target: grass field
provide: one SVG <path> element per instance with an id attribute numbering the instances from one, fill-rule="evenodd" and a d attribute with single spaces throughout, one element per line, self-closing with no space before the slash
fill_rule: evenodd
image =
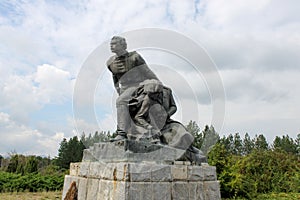
<path id="1" fill-rule="evenodd" d="M 269 194 L 264 194 L 260 195 L 256 198 L 253 200 L 299 200 L 300 198 L 300 193 L 273 193 Z M 246 200 L 248 199 L 242 198 L 238 198 L 235 200 Z M 224 199 L 227 200 L 232 200 L 230 199 Z"/>
<path id="2" fill-rule="evenodd" d="M 22 192 L 4 193 L 0 193 L 0 199 L 3 200 L 60 200 L 61 198 L 61 191 L 57 191 L 59 192 Z"/>
<path id="3" fill-rule="evenodd" d="M 61 192 L 59 191 L 57 192 L 24 192 L 14 193 L 16 192 L 10 193 L 0 193 L 0 199 L 3 200 L 60 200 L 61 198 Z M 255 200 L 299 200 L 300 198 L 300 193 L 292 193 L 290 194 L 280 193 L 278 194 L 269 194 L 261 195 Z M 239 200 L 247 200 L 245 199 L 236 199 Z"/>

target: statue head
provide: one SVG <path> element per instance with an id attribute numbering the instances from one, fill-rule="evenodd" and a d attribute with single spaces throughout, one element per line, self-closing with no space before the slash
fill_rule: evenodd
<path id="1" fill-rule="evenodd" d="M 111 51 L 115 53 L 121 52 L 126 50 L 127 48 L 127 44 L 125 38 L 119 36 L 115 36 L 111 39 L 110 48 L 111 46 Z"/>

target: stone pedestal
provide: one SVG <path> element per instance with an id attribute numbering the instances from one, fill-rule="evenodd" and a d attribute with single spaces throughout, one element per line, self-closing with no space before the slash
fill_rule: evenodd
<path id="1" fill-rule="evenodd" d="M 71 163 L 70 168 L 70 175 L 65 176 L 64 186 L 62 198 L 63 200 L 70 186 L 75 180 L 78 191 L 78 199 L 82 200 L 169 200 L 178 199 L 187 200 L 191 199 L 196 200 L 221 200 L 220 194 L 219 183 L 216 177 L 216 168 L 205 163 L 201 164 L 201 166 L 193 165 L 186 161 L 173 161 L 156 158 L 150 156 L 148 160 L 135 162 L 130 155 L 132 152 L 127 152 L 129 156 L 124 160 L 109 158 L 104 155 L 108 152 L 103 149 L 111 148 L 112 143 L 101 143 L 103 153 L 99 150 L 91 149 L 85 152 L 83 162 L 77 163 Z M 95 159 L 100 153 L 105 161 Z M 96 157 L 93 157 L 93 152 L 98 152 Z M 175 152 L 171 155 L 178 156 Z M 152 157 L 155 161 L 150 161 Z"/>

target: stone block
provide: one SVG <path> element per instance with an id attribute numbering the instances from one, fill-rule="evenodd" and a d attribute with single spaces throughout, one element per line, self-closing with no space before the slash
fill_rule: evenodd
<path id="1" fill-rule="evenodd" d="M 110 195 L 110 191 L 112 191 L 113 185 L 111 182 L 112 181 L 106 180 L 100 180 L 99 185 L 97 200 L 100 200 L 109 199 Z"/>
<path id="2" fill-rule="evenodd" d="M 102 166 L 104 167 L 98 170 L 102 170 L 101 177 L 102 178 L 106 180 L 109 180 L 128 181 L 130 176 L 129 175 L 129 164 L 127 163 L 108 163 Z"/>
<path id="3" fill-rule="evenodd" d="M 106 163 L 100 162 L 91 162 L 89 168 L 89 172 L 88 177 L 93 178 L 102 178 L 102 174 L 105 167 Z"/>
<path id="4" fill-rule="evenodd" d="M 121 162 L 122 163 L 116 163 L 117 170 L 116 173 L 116 179 L 120 181 L 128 181 L 130 178 L 129 174 L 130 172 L 129 173 L 130 167 L 129 168 L 130 164 Z"/>
<path id="5" fill-rule="evenodd" d="M 174 165 L 191 165 L 191 162 L 189 161 L 174 161 Z"/>
<path id="6" fill-rule="evenodd" d="M 79 170 L 78 176 L 83 177 L 87 177 L 89 173 L 90 162 L 81 162 Z"/>
<path id="7" fill-rule="evenodd" d="M 172 181 L 171 170 L 171 166 L 169 165 L 157 165 L 152 169 L 151 174 L 151 181 L 154 182 L 168 182 Z"/>
<path id="8" fill-rule="evenodd" d="M 204 200 L 205 198 L 204 193 L 204 189 L 203 182 L 197 182 L 198 194 L 199 194 L 198 198 L 199 196 L 199 200 Z"/>
<path id="9" fill-rule="evenodd" d="M 152 183 L 153 195 L 153 200 L 171 200 L 171 187 L 172 183 L 166 182 L 154 182 Z"/>
<path id="10" fill-rule="evenodd" d="M 76 182 L 76 186 L 78 189 L 79 177 L 68 175 L 66 175 L 64 179 L 64 183 L 62 195 L 62 199 L 64 199 L 66 194 L 68 191 L 70 187 L 72 182 L 74 181 Z"/>
<path id="11" fill-rule="evenodd" d="M 83 154 L 83 159 L 81 160 L 86 161 L 96 161 L 96 159 L 92 153 L 93 153 L 93 148 L 90 147 L 90 149 L 84 149 Z"/>
<path id="12" fill-rule="evenodd" d="M 175 180 L 187 180 L 187 166 L 185 165 L 173 165 L 171 168 L 172 179 Z"/>
<path id="13" fill-rule="evenodd" d="M 189 198 L 189 187 L 187 182 L 173 182 L 172 185 L 172 199 L 181 200 L 188 200 Z"/>
<path id="14" fill-rule="evenodd" d="M 86 199 L 87 187 L 87 178 L 80 177 L 76 176 L 72 176 L 66 175 L 63 189 L 62 199 L 64 199 L 66 194 L 68 191 L 72 182 L 75 181 L 76 183 L 76 187 L 78 190 L 78 198 L 79 200 L 84 199 Z"/>
<path id="15" fill-rule="evenodd" d="M 187 176 L 187 180 L 192 181 L 202 181 L 204 179 L 202 170 L 201 166 L 188 166 L 187 169 L 188 169 Z"/>
<path id="16" fill-rule="evenodd" d="M 204 200 L 203 191 L 203 183 L 201 182 L 190 182 L 188 183 L 189 191 L 189 200 Z"/>
<path id="17" fill-rule="evenodd" d="M 88 178 L 87 183 L 87 196 L 86 200 L 93 200 L 97 199 L 98 192 L 99 186 L 99 181 L 101 180 L 97 179 Z"/>
<path id="18" fill-rule="evenodd" d="M 76 163 L 70 163 L 70 175 L 73 176 L 78 176 L 80 168 L 80 163 L 78 162 Z"/>
<path id="19" fill-rule="evenodd" d="M 88 183 L 87 185 L 88 181 L 87 183 L 87 178 L 79 177 L 78 180 L 79 178 L 78 189 L 78 200 L 84 200 L 86 199 L 87 191 L 88 188 L 87 187 Z"/>
<path id="20" fill-rule="evenodd" d="M 152 200 L 153 195 L 153 191 L 152 184 L 149 182 L 130 182 L 129 184 L 129 188 L 128 199 L 131 200 L 143 200 L 141 199 L 149 200 L 147 199 Z"/>
<path id="21" fill-rule="evenodd" d="M 220 189 L 219 181 L 206 181 L 203 183 L 204 199 L 207 200 L 221 200 Z"/>
<path id="22" fill-rule="evenodd" d="M 102 180 L 100 180 L 100 182 L 98 192 L 97 200 L 126 200 L 128 195 L 128 191 L 127 186 L 128 183 L 120 181 Z"/>
<path id="23" fill-rule="evenodd" d="M 116 166 L 117 167 L 115 163 L 109 163 L 107 164 L 103 167 L 103 169 L 101 174 L 101 178 L 103 178 L 105 180 L 117 180 L 116 175 L 117 170 Z"/>
<path id="24" fill-rule="evenodd" d="M 176 160 L 180 158 L 184 155 L 185 151 L 181 149 L 175 148 L 165 145 L 156 144 L 152 144 L 147 142 L 136 141 L 126 140 L 122 140 L 114 142 L 99 143 L 95 143 L 94 146 L 89 149 L 84 150 L 83 157 L 83 161 L 94 161 L 115 162 L 140 162 L 147 161 L 168 162 Z"/>
<path id="25" fill-rule="evenodd" d="M 131 163 L 130 165 L 130 169 L 129 173 L 130 181 L 133 182 L 150 182 L 151 178 L 151 173 L 153 165 L 149 164 L 135 163 Z"/>
<path id="26" fill-rule="evenodd" d="M 217 179 L 216 172 L 216 168 L 215 166 L 203 165 L 202 167 L 201 165 L 201 169 L 203 174 L 203 180 L 206 181 L 216 181 Z"/>
<path id="27" fill-rule="evenodd" d="M 187 178 L 190 181 L 213 181 L 217 180 L 216 173 L 216 169 L 214 166 L 210 166 L 206 165 L 208 166 L 188 166 L 187 169 L 188 169 Z"/>

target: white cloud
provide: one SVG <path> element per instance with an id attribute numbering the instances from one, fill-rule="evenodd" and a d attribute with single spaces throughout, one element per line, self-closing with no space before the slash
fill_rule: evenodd
<path id="1" fill-rule="evenodd" d="M 59 144 L 62 139 L 64 135 L 63 133 L 54 133 L 54 135 L 45 135 L 37 130 L 29 127 L 23 124 L 18 123 L 10 118 L 9 114 L 0 112 L 0 134 L 1 138 L 0 147 L 0 154 L 3 155 L 12 151 L 17 151 L 15 152 L 30 155 L 34 154 L 37 155 L 41 155 L 46 156 L 50 155 L 52 157 L 57 155 L 57 151 Z"/>
<path id="2" fill-rule="evenodd" d="M 252 1 L 217 1 L 213 0 L 195 1 L 144 1 L 132 0 L 121 6 L 119 2 L 110 0 L 93 1 L 71 1 L 1 2 L 0 27 L 0 102 L 1 122 L 6 128 L 1 130 L 0 135 L 18 141 L 25 138 L 32 138 L 46 146 L 52 146 L 63 133 L 71 138 L 72 134 L 65 131 L 74 129 L 74 123 L 67 123 L 64 131 L 58 130 L 62 126 L 49 127 L 56 123 L 45 122 L 40 130 L 39 126 L 42 122 L 32 118 L 31 113 L 38 114 L 46 105 L 60 105 L 71 100 L 74 82 L 82 64 L 92 50 L 115 34 L 134 29 L 149 27 L 168 28 L 187 35 L 204 46 L 219 68 L 225 86 L 227 98 L 227 114 L 224 131 L 254 132 L 260 130 L 275 134 L 286 131 L 290 134 L 296 134 L 299 130 L 297 122 L 300 118 L 298 85 L 300 59 L 298 55 L 300 50 L 300 17 L 298 9 L 300 2 L 295 0 L 285 1 L 274 0 Z M 180 101 L 181 107 L 192 113 L 193 92 L 200 100 L 198 105 L 200 115 L 199 124 L 209 122 L 212 114 L 209 94 L 203 80 L 194 77 L 189 68 L 181 70 L 177 69 L 172 75 L 162 72 L 160 76 L 167 85 L 171 86 Z M 115 112 L 110 115 L 106 112 L 113 106 L 115 95 L 109 90 L 113 90 L 111 79 L 104 77 L 99 88 L 101 92 L 94 96 L 97 109 L 95 114 L 101 127 L 106 128 L 115 127 Z M 99 125 L 85 120 L 79 121 L 80 127 L 93 132 Z M 181 110 L 177 116 L 185 116 L 187 111 Z M 49 128 L 49 137 L 41 131 Z M 32 143 L 19 144 L 25 149 Z M 197 114 L 193 114 L 186 116 L 197 119 Z M 163 62 L 163 64 L 173 67 L 171 62 Z M 64 118 L 69 118 L 73 113 L 67 113 Z M 104 99 L 100 96 L 105 93 L 109 93 Z M 99 62 L 96 66 L 105 64 Z M 7 145 L 7 151 L 12 150 Z M 109 88 L 104 86 L 110 84 Z M 15 127 L 16 132 L 11 127 Z"/>
<path id="3" fill-rule="evenodd" d="M 72 95 L 73 84 L 74 80 L 71 79 L 69 72 L 57 68 L 57 67 L 46 64 L 37 67 L 37 71 L 31 74 L 23 75 L 15 75 L 11 74 L 4 78 L 3 82 L 0 86 L 1 91 L 0 95 L 2 104 L 0 108 L 10 111 L 14 119 L 20 120 L 24 122 L 28 121 L 28 115 L 33 112 L 41 109 L 44 105 L 49 103 L 54 104 L 59 104 L 71 99 Z"/>
<path id="4" fill-rule="evenodd" d="M 16 119 L 24 121 L 27 121 L 28 113 L 35 110 L 38 110 L 40 107 L 39 101 L 36 95 L 36 88 L 32 83 L 31 77 L 30 76 L 26 76 L 10 75 L 7 79 L 2 88 L 1 87 L 2 104 L 2 109 L 5 109 L 9 110 Z"/>
<path id="5" fill-rule="evenodd" d="M 73 82 L 71 79 L 70 73 L 51 65 L 45 64 L 42 65 L 37 67 L 37 71 L 35 75 L 34 76 L 34 81 L 38 84 L 37 89 L 37 95 L 40 100 L 41 101 L 45 104 L 46 103 L 60 103 L 66 100 L 71 98 L 73 86 Z"/>

